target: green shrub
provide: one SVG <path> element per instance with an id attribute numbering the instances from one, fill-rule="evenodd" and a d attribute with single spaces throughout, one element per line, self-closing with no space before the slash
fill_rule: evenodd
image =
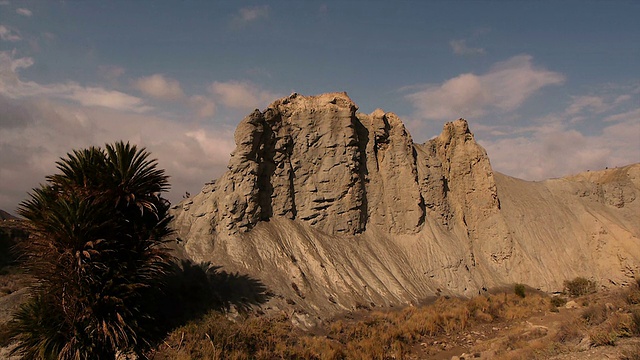
<path id="1" fill-rule="evenodd" d="M 575 297 L 581 296 L 597 292 L 596 291 L 596 282 L 592 280 L 587 279 L 583 277 L 577 277 L 572 280 L 566 280 L 564 283 L 565 292 L 569 294 L 570 296 Z"/>
<path id="2" fill-rule="evenodd" d="M 525 291 L 525 285 L 523 284 L 518 284 L 520 283 L 516 284 L 515 283 L 514 290 L 515 294 L 520 297 L 523 298 L 526 296 Z"/>
<path id="3" fill-rule="evenodd" d="M 20 309 L 10 324 L 11 336 L 19 343 L 12 353 L 31 359 L 113 359 L 118 351 L 141 353 L 147 346 L 156 324 L 145 304 L 145 294 L 159 286 L 160 280 L 169 268 L 170 256 L 163 244 L 172 231 L 168 226 L 170 204 L 159 195 L 169 189 L 168 178 L 146 151 L 122 142 L 103 148 L 94 147 L 74 152 L 57 162 L 58 173 L 47 177 L 46 184 L 32 190 L 29 199 L 21 204 L 18 213 L 24 217 L 30 240 L 21 243 L 27 270 L 35 281 L 33 298 Z"/>

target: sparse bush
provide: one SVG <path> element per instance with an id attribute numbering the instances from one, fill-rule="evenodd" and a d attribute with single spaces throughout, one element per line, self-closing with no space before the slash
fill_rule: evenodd
<path id="1" fill-rule="evenodd" d="M 563 306 L 566 304 L 567 300 L 562 297 L 558 296 L 553 296 L 550 301 L 551 301 L 551 305 L 555 308 Z"/>
<path id="2" fill-rule="evenodd" d="M 583 277 L 577 277 L 572 280 L 566 280 L 564 283 L 565 291 L 572 297 L 577 297 L 597 292 L 596 291 L 597 285 L 595 281 L 587 279 Z"/>
<path id="3" fill-rule="evenodd" d="M 589 334 L 592 344 L 596 346 L 600 346 L 605 345 L 610 346 L 614 346 L 619 338 L 630 336 L 631 328 L 631 315 L 624 313 L 614 312 L 603 322 L 599 325 L 594 327 L 589 330 Z"/>
<path id="4" fill-rule="evenodd" d="M 631 320 L 630 329 L 631 335 L 638 336 L 640 336 L 640 308 L 637 307 L 631 310 Z"/>
<path id="5" fill-rule="evenodd" d="M 585 321 L 589 325 L 598 325 L 602 323 L 607 319 L 608 315 L 608 310 L 604 304 L 595 304 L 597 305 L 592 305 L 586 308 L 583 312 L 581 316 Z"/>
<path id="6" fill-rule="evenodd" d="M 628 304 L 633 305 L 640 304 L 640 278 L 636 278 L 634 283 L 632 283 L 628 290 L 626 292 L 626 300 Z"/>
<path id="7" fill-rule="evenodd" d="M 578 341 L 582 338 L 583 334 L 580 330 L 580 324 L 575 321 L 563 323 L 556 334 L 554 340 L 560 343 L 568 343 Z"/>
<path id="8" fill-rule="evenodd" d="M 549 298 L 534 293 L 522 298 L 512 293 L 481 296 L 468 300 L 441 297 L 430 305 L 419 307 L 408 307 L 398 311 L 374 311 L 364 314 L 365 318 L 359 321 L 337 320 L 327 325 L 327 336 L 300 335 L 287 317 L 242 319 L 232 322 L 220 314 L 212 312 L 200 320 L 195 320 L 173 331 L 162 348 L 154 356 L 156 360 L 205 358 L 210 359 L 271 359 L 275 358 L 332 360 L 345 359 L 407 359 L 412 349 L 426 337 L 448 335 L 453 336 L 467 330 L 473 325 L 490 321 L 502 321 L 525 318 L 548 309 L 550 305 Z M 545 333 L 538 329 L 516 339 L 519 344 L 542 337 Z M 438 352 L 432 345 L 423 345 L 425 353 L 432 355 Z"/>
<path id="9" fill-rule="evenodd" d="M 526 296 L 525 291 L 525 285 L 523 284 L 518 284 L 520 283 L 516 284 L 515 283 L 514 290 L 515 294 L 520 297 L 523 298 Z"/>

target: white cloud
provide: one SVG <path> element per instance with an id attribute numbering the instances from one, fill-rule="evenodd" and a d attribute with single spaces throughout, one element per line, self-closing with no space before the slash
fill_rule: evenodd
<path id="1" fill-rule="evenodd" d="M 0 52 L 0 139 L 0 209 L 12 211 L 26 197 L 26 193 L 45 180 L 45 176 L 55 172 L 55 162 L 71 150 L 123 140 L 128 141 L 147 148 L 171 177 L 172 190 L 167 197 L 173 202 L 179 201 L 186 190 L 194 194 L 207 182 L 220 176 L 226 169 L 230 154 L 235 146 L 233 139 L 233 129 L 208 121 L 185 121 L 152 114 L 140 99 L 121 92 L 95 87 L 82 86 L 73 82 L 45 84 L 21 80 L 19 70 L 33 65 L 33 59 L 27 57 L 17 58 L 14 52 Z M 212 99 L 203 96 L 190 98 L 188 102 L 197 105 L 201 115 L 212 116 L 215 112 L 215 105 Z"/>
<path id="2" fill-rule="evenodd" d="M 0 76 L 5 77 L 17 77 L 16 72 L 20 69 L 27 68 L 33 65 L 34 63 L 33 59 L 29 57 L 19 58 L 16 59 L 13 52 L 1 51 L 0 54 Z"/>
<path id="3" fill-rule="evenodd" d="M 574 115 L 580 113 L 584 111 L 593 111 L 599 113 L 606 111 L 609 107 L 605 100 L 602 96 L 596 96 L 590 95 L 588 96 L 581 96 L 572 98 L 572 103 L 566 111 L 566 113 L 570 115 Z"/>
<path id="4" fill-rule="evenodd" d="M 544 69 L 535 68 L 532 63 L 532 57 L 528 55 L 520 55 L 494 65 L 487 74 L 479 75 L 467 73 L 450 79 L 439 85 L 430 84 L 421 86 L 422 90 L 406 95 L 407 99 L 412 103 L 417 112 L 416 117 L 433 120 L 444 120 L 462 117 L 479 117 L 491 110 L 505 112 L 513 111 L 519 107 L 531 96 L 545 86 L 562 84 L 564 80 L 564 75 Z"/>
<path id="5" fill-rule="evenodd" d="M 640 137 L 640 120 L 617 123 L 606 127 L 599 134 L 587 135 L 575 129 L 569 129 L 562 127 L 542 127 L 535 131 L 529 136 L 519 136 L 479 142 L 486 148 L 494 169 L 505 174 L 528 180 L 541 180 L 549 178 L 564 176 L 588 170 L 598 170 L 607 167 L 623 166 L 633 163 L 640 162 L 640 145 L 638 141 Z"/>
<path id="6" fill-rule="evenodd" d="M 564 112 L 563 116 L 570 118 L 572 122 L 576 119 L 583 121 L 588 117 L 593 117 L 593 115 L 604 116 L 603 122 L 623 121 L 628 119 L 630 116 L 640 120 L 640 109 L 636 109 L 628 112 L 618 113 L 612 113 L 624 103 L 633 98 L 630 94 L 624 94 L 620 95 L 614 94 L 609 94 L 605 93 L 597 95 L 572 96 L 570 104 Z M 604 113 L 610 113 L 607 115 Z"/>
<path id="7" fill-rule="evenodd" d="M 69 100 L 87 106 L 101 106 L 125 111 L 144 112 L 152 109 L 148 106 L 144 105 L 142 99 L 118 91 L 110 90 L 99 87 L 86 87 L 73 82 L 48 84 L 44 85 L 32 81 L 24 82 L 19 79 L 18 74 L 18 70 L 32 66 L 34 62 L 32 58 L 15 58 L 15 54 L 5 51 L 0 53 L 0 93 L 10 98 L 16 99 L 32 97 L 48 97 Z"/>
<path id="8" fill-rule="evenodd" d="M 120 110 L 130 110 L 140 112 L 150 110 L 150 107 L 144 106 L 141 99 L 118 91 L 107 90 L 99 87 L 84 87 L 74 83 L 70 83 L 61 86 L 57 86 L 54 90 L 56 92 L 60 91 L 59 97 L 75 101 L 85 106 L 100 106 Z"/>
<path id="9" fill-rule="evenodd" d="M 631 99 L 632 97 L 632 96 L 628 94 L 624 94 L 617 97 L 616 98 L 614 101 L 614 105 L 615 103 L 616 105 L 627 101 Z"/>
<path id="10" fill-rule="evenodd" d="M 455 55 L 484 55 L 486 51 L 482 48 L 476 48 L 470 47 L 466 44 L 466 40 L 462 39 L 458 40 L 454 40 L 450 41 L 450 45 Z"/>
<path id="11" fill-rule="evenodd" d="M 214 101 L 204 96 L 196 95 L 189 98 L 189 103 L 196 111 L 197 116 L 200 118 L 209 118 L 214 116 L 216 112 L 216 105 Z"/>
<path id="12" fill-rule="evenodd" d="M 209 91 L 216 96 L 216 100 L 223 105 L 232 108 L 245 110 L 249 110 L 266 106 L 272 101 L 282 96 L 262 89 L 256 85 L 249 82 L 231 81 L 226 82 L 215 82 L 209 87 Z"/>
<path id="13" fill-rule="evenodd" d="M 46 175 L 55 172 L 55 161 L 71 150 L 123 140 L 128 141 L 147 148 L 171 177 L 172 191 L 167 197 L 173 202 L 179 201 L 185 190 L 195 194 L 205 183 L 221 175 L 225 169 L 234 146 L 232 129 L 213 125 L 178 122 L 158 116 L 125 112 L 103 107 L 83 107 L 76 105 L 63 104 L 54 100 L 32 99 L 15 100 L 0 96 L 0 113 L 4 114 L 0 122 L 0 187 L 0 209 L 12 211 L 26 196 L 26 192 L 44 181 Z M 7 119 L 17 119 L 10 124 L 2 121 Z"/>
<path id="14" fill-rule="evenodd" d="M 564 176 L 589 170 L 596 170 L 640 162 L 640 107 L 630 109 L 622 104 L 634 97 L 630 95 L 617 93 L 609 89 L 597 96 L 593 95 L 574 96 L 564 110 L 535 119 L 525 126 L 517 126 L 516 124 L 487 126 L 472 126 L 479 134 L 480 143 L 486 148 L 495 170 L 513 176 L 529 180 L 542 180 L 547 178 Z M 575 128 L 573 120 L 579 112 L 582 122 L 589 122 L 589 127 Z"/>
<path id="15" fill-rule="evenodd" d="M 4 25 L 0 25 L 0 40 L 12 42 L 16 42 L 22 40 L 22 38 L 17 30 L 14 29 Z"/>
<path id="16" fill-rule="evenodd" d="M 270 9 L 268 5 L 261 6 L 254 6 L 241 8 L 238 13 L 238 17 L 240 21 L 244 23 L 248 23 L 263 18 L 268 18 Z"/>
<path id="17" fill-rule="evenodd" d="M 163 100 L 178 100 L 184 97 L 184 93 L 178 81 L 173 79 L 167 78 L 161 74 L 155 74 L 148 77 L 145 77 L 138 79 L 134 82 L 134 86 L 143 93 L 149 96 Z"/>
<path id="18" fill-rule="evenodd" d="M 640 108 L 637 108 L 626 112 L 610 115 L 604 118 L 602 122 L 632 122 L 634 121 L 640 123 Z"/>
<path id="19" fill-rule="evenodd" d="M 28 9 L 24 8 L 17 8 L 16 11 L 16 13 L 23 16 L 30 17 L 32 16 L 32 11 Z"/>

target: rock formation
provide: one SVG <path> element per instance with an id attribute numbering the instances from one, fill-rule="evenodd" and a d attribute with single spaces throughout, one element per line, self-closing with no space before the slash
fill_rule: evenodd
<path id="1" fill-rule="evenodd" d="M 357 107 L 344 92 L 307 97 L 295 94 L 272 103 L 265 111 L 255 111 L 240 122 L 235 134 L 236 150 L 232 153 L 227 172 L 218 180 L 205 185 L 201 193 L 174 207 L 174 223 L 188 256 L 260 278 L 277 296 L 273 303 L 293 304 L 303 323 L 357 306 L 373 306 L 412 303 L 439 294 L 472 295 L 491 287 L 520 281 L 549 291 L 561 289 L 563 280 L 580 275 L 597 279 L 601 284 L 624 283 L 640 271 L 640 199 L 640 165 L 542 182 L 528 182 L 493 173 L 486 151 L 475 141 L 465 119 L 445 124 L 442 134 L 424 144 L 414 144 L 399 117 L 378 109 L 369 115 L 357 113 Z"/>

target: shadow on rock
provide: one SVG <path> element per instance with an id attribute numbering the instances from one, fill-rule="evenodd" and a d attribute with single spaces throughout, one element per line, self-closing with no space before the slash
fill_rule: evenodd
<path id="1" fill-rule="evenodd" d="M 241 313 L 247 313 L 254 307 L 265 303 L 272 296 L 262 282 L 249 276 L 224 271 L 218 266 L 214 266 L 209 263 L 195 263 L 189 260 L 182 260 L 172 264 L 165 278 L 157 289 L 152 289 L 145 296 L 149 301 L 149 307 L 155 315 L 157 329 L 162 333 L 200 317 L 211 310 L 226 312 L 235 310 Z"/>

